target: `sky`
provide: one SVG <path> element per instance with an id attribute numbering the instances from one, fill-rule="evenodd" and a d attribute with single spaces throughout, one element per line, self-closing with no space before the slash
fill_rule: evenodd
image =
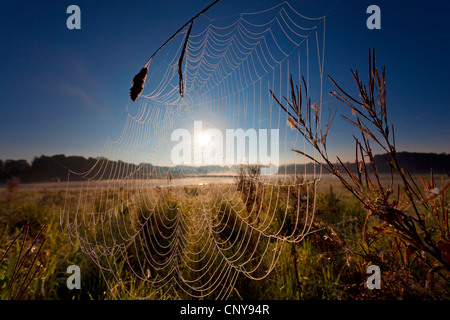
<path id="1" fill-rule="evenodd" d="M 0 14 L 0 159 L 26 159 L 30 161 L 36 156 L 60 154 L 98 157 L 108 136 L 119 137 L 125 124 L 131 80 L 151 54 L 191 17 L 210 4 L 211 0 L 123 1 L 86 1 L 82 0 L 62 1 L 40 1 L 2 0 Z M 398 151 L 450 153 L 450 97 L 448 93 L 450 68 L 448 53 L 450 49 L 450 32 L 449 23 L 450 1 L 398 1 L 290 0 L 290 4 L 304 15 L 313 17 L 326 16 L 326 41 L 324 73 L 330 75 L 352 94 L 356 91 L 349 69 L 367 70 L 368 48 L 375 48 L 378 66 L 385 66 L 387 71 L 387 98 L 389 119 L 395 127 Z M 281 3 L 273 0 L 221 0 L 207 15 L 213 17 L 222 17 L 242 12 L 257 11 Z M 351 160 L 354 150 L 352 131 L 342 119 L 336 119 L 329 142 L 329 154 L 338 155 L 345 160 Z M 369 30 L 366 26 L 367 6 L 377 4 L 381 10 L 381 30 Z M 69 30 L 66 25 L 68 5 L 77 4 L 81 10 L 81 30 Z M 348 110 L 326 95 L 323 106 L 348 115 Z M 334 89 L 327 78 L 324 84 L 324 93 Z"/>

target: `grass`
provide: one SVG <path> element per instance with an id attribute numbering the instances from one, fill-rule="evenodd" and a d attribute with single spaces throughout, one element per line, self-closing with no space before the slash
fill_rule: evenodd
<path id="1" fill-rule="evenodd" d="M 319 185 L 316 204 L 316 216 L 309 235 L 299 243 L 292 242 L 283 245 L 277 265 L 267 277 L 260 281 L 251 280 L 244 276 L 239 276 L 230 295 L 229 299 L 388 299 L 407 298 L 448 299 L 449 281 L 436 274 L 432 290 L 430 284 L 429 269 L 415 265 L 405 268 L 405 250 L 396 255 L 397 245 L 388 235 L 379 234 L 376 239 L 366 239 L 364 233 L 365 228 L 371 230 L 372 222 L 366 222 L 366 211 L 361 204 L 352 197 L 346 189 L 333 182 L 327 181 Z M 83 299 L 132 299 L 149 296 L 154 299 L 189 299 L 189 295 L 176 290 L 158 291 L 148 283 L 137 278 L 135 274 L 146 274 L 154 280 L 165 275 L 164 270 L 153 270 L 144 264 L 139 264 L 137 258 L 145 253 L 128 248 L 126 252 L 134 272 L 130 272 L 130 266 L 111 252 L 97 261 L 85 254 L 75 240 L 70 238 L 60 226 L 59 215 L 62 194 L 60 190 L 28 190 L 17 187 L 14 202 L 3 188 L 0 198 L 0 255 L 4 254 L 9 245 L 13 243 L 0 267 L 0 284 L 3 289 L 10 283 L 15 263 L 21 257 L 19 241 L 13 241 L 23 226 L 28 226 L 28 245 L 45 225 L 42 237 L 46 239 L 39 251 L 31 255 L 18 273 L 13 292 L 17 293 L 29 269 L 34 272 L 36 265 L 41 266 L 19 298 L 26 299 L 56 299 L 60 300 Z M 150 230 L 159 230 L 157 237 L 162 247 L 168 245 L 166 236 L 173 232 L 171 223 L 175 225 L 177 209 L 194 217 L 196 198 L 201 192 L 195 187 L 172 187 L 172 192 L 185 192 L 193 199 L 186 206 L 171 199 L 170 194 L 163 195 L 155 205 L 165 208 L 164 218 L 152 216 L 147 212 L 128 220 L 146 226 L 145 238 L 153 237 Z M 215 217 L 217 236 L 226 245 L 232 243 L 244 243 L 253 248 L 257 243 L 252 234 L 240 235 L 231 226 L 239 221 L 236 207 L 223 205 L 212 211 Z M 382 269 L 383 290 L 368 290 L 365 285 L 367 277 L 365 270 L 369 264 L 378 264 Z M 66 287 L 67 267 L 73 264 L 80 266 L 82 273 L 81 290 L 70 290 Z M 110 190 L 101 198 L 106 201 L 99 205 L 94 203 L 97 198 L 91 197 L 87 206 L 95 210 L 104 210 L 118 200 L 123 189 Z M 191 243 L 186 239 L 184 251 L 195 252 L 211 242 L 207 239 L 202 239 L 197 243 Z M 115 274 L 100 270 L 97 265 L 101 259 L 109 259 L 115 270 Z M 79 193 L 77 189 L 70 189 L 66 205 L 76 206 Z M 218 260 L 205 275 L 213 278 L 222 264 Z M 130 223 L 112 231 L 116 235 L 122 234 L 134 227 Z M 261 195 L 259 200 L 263 206 L 275 206 L 274 202 L 269 203 L 269 198 Z M 134 215 L 131 205 L 123 210 L 122 214 Z M 191 265 L 194 269 L 200 269 L 204 266 L 201 260 Z M 237 197 L 242 209 L 247 207 L 244 197 Z M 281 201 L 276 204 L 283 213 L 287 203 Z M 292 225 L 286 224 L 285 234 L 292 234 Z M 246 261 L 251 254 L 246 250 L 240 261 Z M 195 276 L 195 271 L 183 270 L 188 276 Z M 11 299 L 13 295 L 3 294 L 2 299 Z M 269 267 L 270 262 L 262 259 L 261 264 Z M 89 235 L 100 240 L 97 232 Z M 204 298 L 221 298 L 213 294 Z M 196 260 L 195 254 L 189 254 L 190 259 Z M 229 258 L 237 251 L 228 251 Z M 289 199 L 285 193 L 279 199 Z M 34 275 L 30 271 L 27 282 Z M 261 252 L 262 247 L 251 251 Z M 247 264 L 246 268 L 251 269 L 252 264 Z M 35 256 L 35 264 L 30 264 Z"/>

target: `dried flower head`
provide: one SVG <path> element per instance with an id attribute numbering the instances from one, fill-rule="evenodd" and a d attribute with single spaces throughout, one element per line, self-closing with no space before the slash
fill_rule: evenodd
<path id="1" fill-rule="evenodd" d="M 288 117 L 287 120 L 287 125 L 292 129 L 297 129 L 297 127 L 295 123 L 295 121 L 292 117 Z"/>
<path id="2" fill-rule="evenodd" d="M 130 97 L 132 101 L 137 101 L 135 100 L 139 97 L 143 90 L 145 82 L 148 72 L 148 67 L 143 67 L 138 74 L 137 73 L 133 79 L 132 86 L 130 89 Z"/>

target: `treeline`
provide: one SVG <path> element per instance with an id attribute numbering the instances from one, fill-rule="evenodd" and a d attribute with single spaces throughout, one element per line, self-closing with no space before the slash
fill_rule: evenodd
<path id="1" fill-rule="evenodd" d="M 431 168 L 436 173 L 443 173 L 447 172 L 450 173 L 450 154 L 421 153 L 400 152 L 396 155 L 400 166 L 407 169 L 410 173 L 423 174 L 430 173 Z M 318 172 L 318 165 L 314 165 L 313 163 L 307 163 L 305 171 L 305 165 L 301 164 L 291 164 L 279 167 L 279 173 L 292 174 L 305 172 L 308 173 Z M 389 159 L 388 155 L 383 154 L 381 155 L 375 155 L 374 158 L 375 165 L 380 173 L 391 173 L 391 168 L 388 163 Z M 352 172 L 357 172 L 357 167 L 355 163 L 344 163 L 349 166 Z M 325 169 L 321 172 L 328 173 Z"/>
<path id="2" fill-rule="evenodd" d="M 68 174 L 68 168 L 76 172 L 85 172 L 94 166 L 97 161 L 95 158 L 86 158 L 79 156 L 75 156 L 55 155 L 51 157 L 43 155 L 40 157 L 35 157 L 31 164 L 25 160 L 0 160 L 0 181 L 3 182 L 13 177 L 18 178 L 22 182 L 38 182 L 62 181 L 66 181 Z"/>
<path id="3" fill-rule="evenodd" d="M 146 163 L 137 164 L 127 163 L 119 160 L 115 161 L 101 157 L 97 158 L 86 158 L 79 156 L 69 156 L 61 155 L 47 156 L 43 155 L 40 157 L 35 157 L 31 163 L 25 160 L 0 160 L 0 182 L 4 183 L 13 177 L 18 178 L 20 182 L 29 183 L 34 182 L 81 181 L 85 181 L 89 179 L 99 180 L 134 179 L 158 179 L 165 178 L 169 179 L 182 175 L 207 175 L 211 173 L 219 174 L 229 172 L 232 168 L 223 166 L 204 166 L 200 167 L 182 166 L 170 167 L 156 166 Z"/>
<path id="4" fill-rule="evenodd" d="M 126 163 L 122 161 L 113 161 L 102 157 L 96 158 L 89 157 L 57 155 L 51 156 L 42 155 L 41 157 L 35 157 L 31 163 L 25 160 L 0 160 L 0 182 L 4 183 L 13 177 L 17 178 L 22 182 L 43 182 L 68 181 L 75 181 L 91 179 L 144 179 L 177 177 L 181 174 L 186 175 L 206 175 L 210 174 L 227 175 L 237 170 L 235 166 L 202 166 L 198 167 L 184 166 L 169 167 L 155 166 L 147 163 L 137 164 Z M 397 154 L 399 164 L 413 173 L 429 173 L 431 168 L 436 173 L 450 172 L 450 154 L 418 153 L 401 152 Z M 320 169 L 312 163 L 305 164 L 292 164 L 279 166 L 278 174 L 311 174 Z M 376 155 L 374 161 L 380 173 L 390 173 L 390 168 L 384 155 Z M 356 171 L 356 164 L 348 163 L 352 171 Z"/>

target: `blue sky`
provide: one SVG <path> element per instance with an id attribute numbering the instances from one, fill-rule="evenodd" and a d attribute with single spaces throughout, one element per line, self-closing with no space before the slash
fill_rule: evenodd
<path id="1" fill-rule="evenodd" d="M 132 78 L 152 53 L 186 21 L 209 4 L 211 0 L 125 1 L 2 1 L 0 19 L 0 159 L 25 159 L 32 160 L 34 156 L 60 154 L 98 157 L 107 137 L 120 135 L 126 119 L 126 109 L 130 102 L 128 94 Z M 450 96 L 448 92 L 450 65 L 448 54 L 450 48 L 449 1 L 335 1 L 291 0 L 290 4 L 303 15 L 315 17 L 326 15 L 325 75 L 329 74 L 350 92 L 355 92 L 350 69 L 367 70 L 367 48 L 376 48 L 378 66 L 386 66 L 387 74 L 388 114 L 396 129 L 397 148 L 401 151 L 450 153 Z M 249 1 L 221 0 L 207 16 L 221 17 L 242 12 L 257 11 L 280 3 L 280 1 L 262 0 Z M 337 119 L 332 129 L 329 152 L 350 160 L 353 151 L 352 132 L 344 121 Z M 381 9 L 381 30 L 367 30 L 366 25 L 366 7 L 376 3 Z M 66 7 L 76 3 L 81 9 L 81 30 L 68 30 L 66 26 Z M 348 115 L 348 110 L 325 94 L 334 88 L 326 78 L 324 85 L 324 106 Z"/>

